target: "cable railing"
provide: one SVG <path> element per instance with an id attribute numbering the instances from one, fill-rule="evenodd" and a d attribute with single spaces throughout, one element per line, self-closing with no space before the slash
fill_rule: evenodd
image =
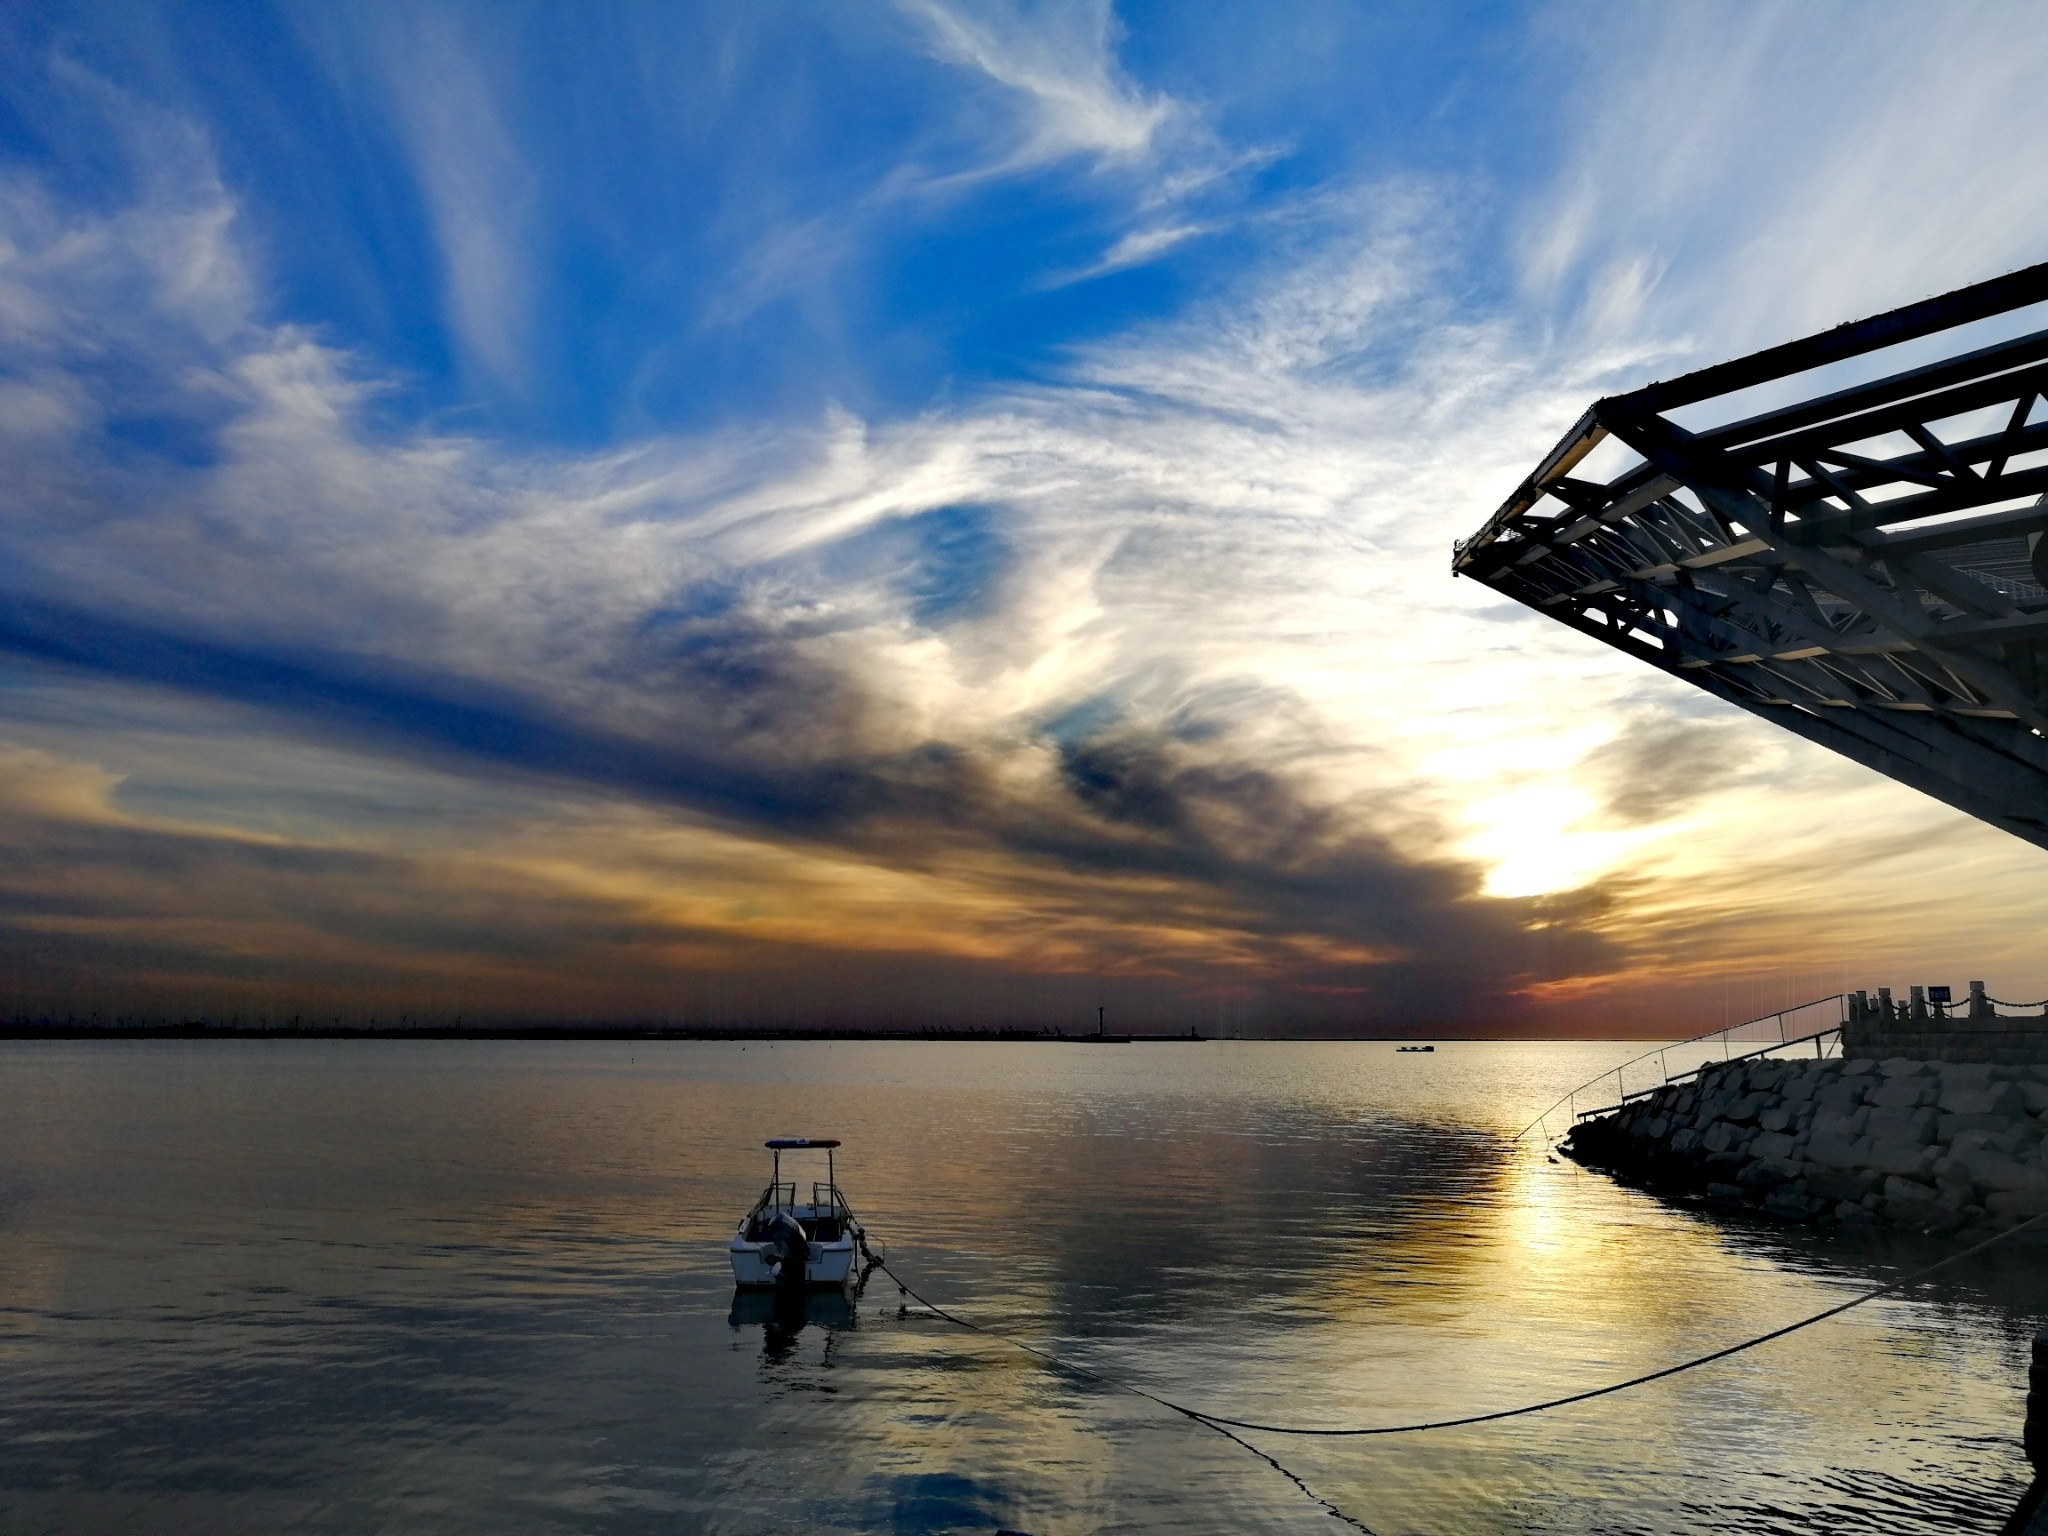
<path id="1" fill-rule="evenodd" d="M 1692 1077 L 1704 1068 L 1793 1048 L 1811 1047 L 1816 1058 L 1840 1051 L 1841 1029 L 1848 1016 L 1848 994 L 1834 994 L 1651 1050 L 1603 1073 L 1560 1098 L 1519 1133 L 1516 1141 L 1541 1128 L 1548 1143 L 1585 1117 L 1608 1112 L 1668 1084 Z M 1554 1133 L 1549 1124 L 1556 1117 L 1561 1128 Z"/>

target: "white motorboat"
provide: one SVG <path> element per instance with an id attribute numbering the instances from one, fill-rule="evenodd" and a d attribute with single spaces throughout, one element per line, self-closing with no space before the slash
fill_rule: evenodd
<path id="1" fill-rule="evenodd" d="M 743 1289 L 791 1287 L 846 1287 L 856 1275 L 856 1258 L 867 1253 L 865 1233 L 835 1182 L 834 1151 L 841 1142 L 826 1138 L 776 1137 L 764 1142 L 774 1157 L 771 1180 L 738 1227 L 728 1247 L 735 1281 Z M 824 1151 L 826 1179 L 810 1183 L 808 1200 L 798 1200 L 797 1180 L 781 1180 L 781 1163 L 784 1152 Z"/>

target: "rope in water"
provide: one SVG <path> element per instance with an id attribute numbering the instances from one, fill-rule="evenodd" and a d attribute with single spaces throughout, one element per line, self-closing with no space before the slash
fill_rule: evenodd
<path id="1" fill-rule="evenodd" d="M 1616 1383 L 1516 1407 L 1446 1419 L 1376 1426 L 1285 1425 L 1231 1417 L 1176 1402 L 1131 1382 L 1073 1362 L 1011 1335 L 955 1314 L 924 1297 L 885 1263 L 877 1264 L 909 1296 L 937 1316 L 957 1326 L 1006 1342 L 1057 1369 L 1142 1398 L 1218 1431 L 1238 1430 L 1291 1436 L 1358 1437 L 1416 1433 L 1506 1420 L 1550 1411 L 1624 1391 L 1708 1365 L 1807 1328 L 1904 1289 L 2047 1221 L 2044 1212 L 1900 1279 L 1792 1323 L 1723 1348 Z"/>
<path id="2" fill-rule="evenodd" d="M 939 1318 L 960 1327 L 1012 1345 L 1056 1369 L 1143 1398 L 1218 1434 L 1271 1467 L 1294 1485 L 1301 1493 L 1333 1517 L 1370 1536 L 1375 1536 L 1370 1527 L 1313 1490 L 1303 1478 L 1268 1453 L 1218 1422 L 1138 1386 L 1065 1359 L 1024 1341 L 951 1312 L 920 1294 L 882 1260 L 874 1256 L 862 1247 L 872 1267 L 880 1270 L 896 1282 L 902 1291 Z"/>

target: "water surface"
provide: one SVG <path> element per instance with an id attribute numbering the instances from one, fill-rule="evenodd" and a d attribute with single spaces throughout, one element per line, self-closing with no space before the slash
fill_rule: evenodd
<path id="1" fill-rule="evenodd" d="M 1876 1237 L 1811 1237 L 1666 1206 L 1509 1140 L 1535 1112 L 1633 1047 L 1445 1043 L 1431 1056 L 1373 1044 L 215 1042 L 0 1045 L 0 1530 L 50 1532 L 992 1532 L 1340 1531 L 1348 1528 L 1243 1449 L 1145 1401 L 1088 1384 L 921 1313 L 878 1274 L 857 1305 L 779 1324 L 735 1303 L 721 1246 L 766 1174 L 760 1140 L 781 1131 L 844 1137 L 841 1180 L 894 1268 L 960 1312 L 1191 1404 L 1260 1420 L 1365 1424 L 1459 1415 L 1591 1386 L 1762 1332 L 1941 1253 Z M 2026 1341 L 2048 1310 L 2039 1250 L 1973 1263 L 1929 1285 L 1697 1373 L 1549 1415 L 1414 1437 L 1333 1442 L 1247 1436 L 1367 1529 L 1392 1533 L 1993 1531 L 2021 1490 Z"/>

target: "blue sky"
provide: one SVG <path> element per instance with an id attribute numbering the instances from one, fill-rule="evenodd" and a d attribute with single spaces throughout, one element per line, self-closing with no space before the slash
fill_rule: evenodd
<path id="1" fill-rule="evenodd" d="M 2009 5 L 1015 5 L 909 0 L 825 5 L 24 5 L 0 30 L 0 601 L 0 969 L 22 1009 L 1066 1021 L 1109 997 L 1133 1017 L 1257 1027 L 1666 1027 L 1954 965 L 2014 993 L 2048 988 L 2035 853 L 1447 580 L 1448 554 L 1591 398 L 2048 256 L 2039 13 Z"/>
<path id="2" fill-rule="evenodd" d="M 9 147 L 52 192 L 82 206 L 118 206 L 166 169 L 136 138 L 196 137 L 235 201 L 239 237 L 261 261 L 265 312 L 372 358 L 409 417 L 577 447 L 839 405 L 900 416 L 1000 380 L 1045 377 L 1074 343 L 1113 335 L 1219 289 L 1265 246 L 1274 220 L 1312 217 L 1317 192 L 1355 178 L 1430 176 L 1485 184 L 1551 170 L 1544 149 L 1516 130 L 1568 55 L 1562 42 L 1503 6 L 1181 8 L 865 6 L 166 6 L 67 6 L 25 16 L 10 41 Z M 1478 258 L 1468 282 L 1500 281 Z"/>

